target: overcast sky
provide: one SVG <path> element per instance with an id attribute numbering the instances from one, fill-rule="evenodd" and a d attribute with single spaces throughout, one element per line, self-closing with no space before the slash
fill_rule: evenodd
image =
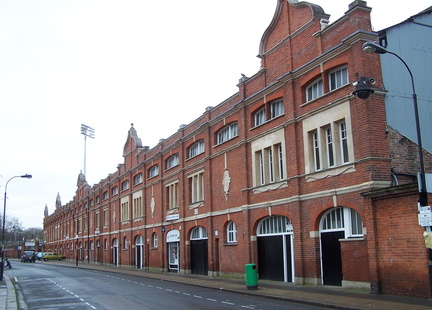
<path id="1" fill-rule="evenodd" d="M 31 180 L 15 178 L 7 185 L 7 216 L 17 217 L 25 227 L 42 227 L 44 209 L 47 204 L 50 214 L 54 211 L 56 197 L 59 192 L 63 205 L 70 201 L 75 193 L 78 175 L 84 168 L 84 137 L 80 132 L 81 123 L 95 128 L 95 139 L 87 139 L 86 180 L 91 186 L 116 171 L 117 165 L 123 162 L 122 151 L 132 122 L 144 144 L 153 147 L 161 140 L 176 132 L 181 124 L 187 124 L 201 115 L 207 106 L 215 106 L 236 92 L 241 73 L 251 76 L 259 70 L 260 64 L 257 54 L 261 37 L 273 17 L 277 0 L 221 0 L 217 1 L 189 0 L 182 1 L 106 0 L 0 0 L 0 192 L 4 193 L 6 183 L 11 177 L 27 173 L 34 175 Z M 408 2 L 401 0 L 368 0 L 368 4 L 372 9 L 372 24 L 376 31 L 401 22 L 431 5 L 431 0 L 419 0 Z M 333 23 L 347 11 L 350 0 L 316 0 L 311 2 L 321 5 Z"/>

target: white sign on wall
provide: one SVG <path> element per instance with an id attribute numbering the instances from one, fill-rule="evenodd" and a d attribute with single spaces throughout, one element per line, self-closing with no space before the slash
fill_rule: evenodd
<path id="1" fill-rule="evenodd" d="M 419 225 L 424 227 L 431 226 L 432 226 L 432 216 L 431 207 L 429 206 L 423 206 L 419 208 Z"/>
<path id="2" fill-rule="evenodd" d="M 174 242 L 179 242 L 180 240 L 180 232 L 178 230 L 174 229 L 172 230 L 171 230 L 167 233 L 166 240 L 167 243 Z"/>

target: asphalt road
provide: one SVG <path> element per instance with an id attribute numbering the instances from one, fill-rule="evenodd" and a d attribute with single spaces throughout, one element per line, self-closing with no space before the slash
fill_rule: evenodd
<path id="1" fill-rule="evenodd" d="M 15 263 L 9 274 L 15 277 L 20 290 L 29 309 L 126 309 L 131 310 L 136 309 L 145 310 L 150 309 L 154 310 L 169 309 L 184 310 L 203 309 L 246 309 L 265 310 L 270 309 L 274 310 L 289 309 L 304 310 L 323 309 L 316 307 L 291 303 L 274 299 L 256 297 L 181 284 L 151 279 L 143 277 L 104 272 L 51 265 L 47 263 Z"/>

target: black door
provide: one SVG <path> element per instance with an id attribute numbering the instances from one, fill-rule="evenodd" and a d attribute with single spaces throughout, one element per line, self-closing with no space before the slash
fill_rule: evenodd
<path id="1" fill-rule="evenodd" d="M 137 269 L 141 269 L 142 267 L 142 252 L 143 246 L 141 245 L 136 245 L 136 253 L 135 262 L 135 266 Z"/>
<path id="2" fill-rule="evenodd" d="M 284 281 L 283 249 L 282 236 L 270 236 L 266 237 L 258 237 L 258 268 L 259 278 L 265 280 Z"/>
<path id="3" fill-rule="evenodd" d="M 203 275 L 207 275 L 208 273 L 208 244 L 207 239 L 202 239 L 204 240 L 192 240 L 191 243 L 191 273 L 194 274 Z"/>
<path id="4" fill-rule="evenodd" d="M 343 278 L 342 269 L 342 263 L 340 242 L 339 239 L 344 239 L 344 232 L 336 232 L 322 233 L 321 236 L 322 265 L 323 275 L 323 285 L 330 285 L 341 286 Z"/>

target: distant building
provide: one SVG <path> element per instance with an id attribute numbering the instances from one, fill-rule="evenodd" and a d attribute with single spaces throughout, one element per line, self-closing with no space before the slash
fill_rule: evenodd
<path id="1" fill-rule="evenodd" d="M 322 7 L 307 2 L 279 0 L 274 17 L 261 39 L 259 53 L 262 68 L 252 77 L 240 76 L 237 93 L 215 107 L 206 108 L 203 114 L 151 149 L 143 145 L 134 127 L 130 128 L 123 150 L 124 161 L 117 170 L 93 186 L 88 185 L 82 172 L 78 177 L 76 196 L 63 206 L 58 195 L 54 212 L 44 217 L 45 250 L 55 251 L 71 259 L 140 269 L 216 276 L 243 277 L 245 264 L 256 263 L 260 279 L 315 285 L 331 285 L 366 288 L 372 292 L 431 297 L 428 250 L 423 239 L 424 228 L 418 222 L 418 193 L 416 175 L 410 171 L 417 162 L 416 144 L 386 125 L 386 89 L 379 88 L 369 99 L 361 100 L 352 95 L 356 74 L 373 76 L 379 86 L 383 84 L 379 54 L 368 55 L 361 50 L 363 42 L 377 40 L 377 33 L 371 31 L 370 10 L 365 1 L 353 1 L 344 16 L 330 25 Z M 425 152 L 426 170 L 432 171 L 432 157 Z"/>
<path id="2" fill-rule="evenodd" d="M 432 42 L 430 38 L 432 37 L 432 7 L 429 8 L 415 15 L 400 23 L 382 30 L 378 32 L 379 38 L 378 43 L 387 49 L 397 54 L 407 63 L 413 74 L 419 109 L 423 148 L 432 153 L 432 118 L 432 88 L 430 85 L 430 72 L 432 72 Z M 383 85 L 388 91 L 385 99 L 388 124 L 399 132 L 413 141 L 417 141 L 416 129 L 412 96 L 413 92 L 411 80 L 408 71 L 400 60 L 389 54 L 381 55 L 381 63 L 383 75 Z"/>

